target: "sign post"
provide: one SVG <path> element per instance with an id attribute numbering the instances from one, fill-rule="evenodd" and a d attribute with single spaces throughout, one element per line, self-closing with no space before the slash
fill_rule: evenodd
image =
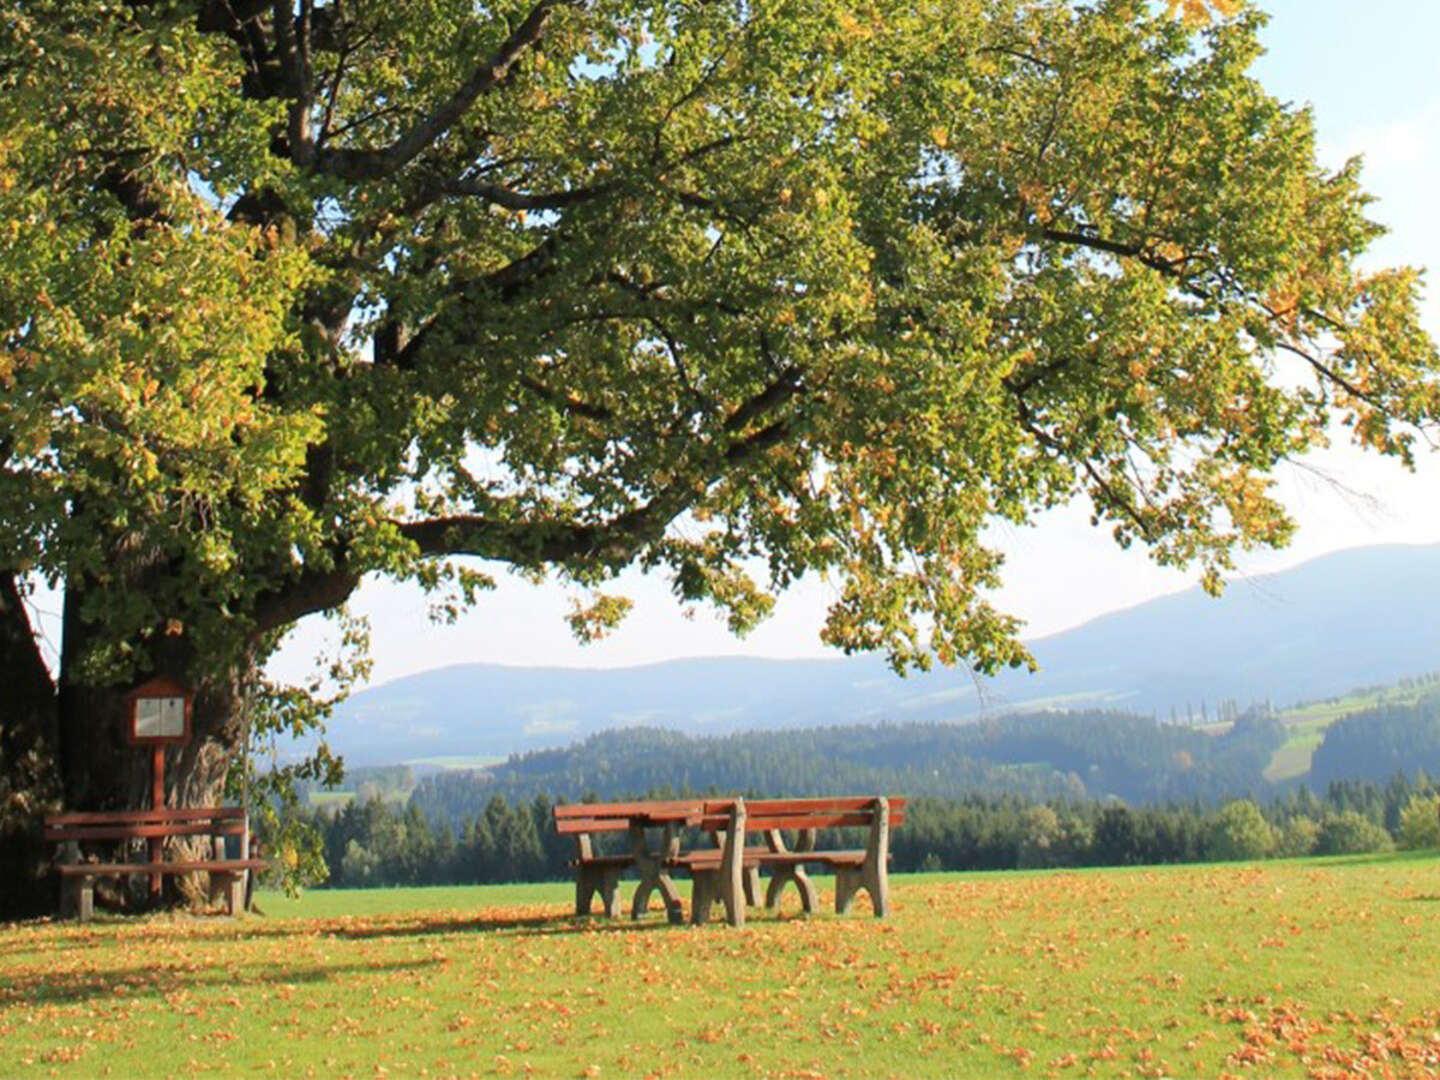
<path id="1" fill-rule="evenodd" d="M 164 810 L 164 754 L 167 745 L 183 745 L 189 741 L 191 733 L 193 693 L 172 680 L 162 676 L 149 680 L 128 694 L 128 737 L 132 745 L 152 747 L 152 807 L 157 813 Z M 157 867 L 162 861 L 162 838 L 153 835 L 148 842 L 149 863 Z M 150 894 L 153 902 L 160 899 L 162 874 L 155 872 L 150 874 Z"/>

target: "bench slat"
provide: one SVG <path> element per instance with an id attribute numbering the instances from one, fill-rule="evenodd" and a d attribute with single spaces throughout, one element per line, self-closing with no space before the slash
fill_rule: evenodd
<path id="1" fill-rule="evenodd" d="M 652 814 L 656 815 L 693 812 L 698 814 L 703 809 L 704 801 L 696 799 L 683 800 L 663 800 L 620 803 L 582 803 L 557 805 L 552 809 L 556 821 L 572 818 L 585 818 L 628 817 Z"/>
<path id="2" fill-rule="evenodd" d="M 840 813 L 824 813 L 747 815 L 745 827 L 747 831 L 758 831 L 772 829 L 790 830 L 853 827 L 865 827 L 872 824 L 873 816 L 870 812 L 844 812 Z M 727 828 L 728 816 L 717 816 L 704 817 L 699 824 L 701 828 L 710 830 Z M 897 827 L 904 823 L 904 816 L 891 813 L 889 820 L 891 827 Z"/>
<path id="3" fill-rule="evenodd" d="M 871 796 L 777 799 L 746 799 L 747 814 L 834 813 L 850 811 L 870 811 L 873 807 L 877 796 Z M 727 811 L 734 800 L 709 800 L 706 804 L 707 813 L 715 811 Z M 886 797 L 892 815 L 906 803 L 903 797 Z"/>
<path id="4" fill-rule="evenodd" d="M 583 859 L 575 859 L 570 862 L 570 867 L 627 867 L 635 864 L 637 859 L 632 855 L 601 855 Z"/>
<path id="5" fill-rule="evenodd" d="M 556 822 L 556 832 L 561 835 L 604 832 L 618 832 L 627 831 L 629 827 L 629 819 L 624 816 L 614 818 L 572 818 Z"/>
<path id="6" fill-rule="evenodd" d="M 245 810 L 241 807 L 193 807 L 187 808 L 153 810 L 124 810 L 69 812 L 46 816 L 44 822 L 47 827 L 94 824 L 169 822 L 181 822 L 219 820 L 244 820 Z"/>
<path id="7" fill-rule="evenodd" d="M 858 850 L 803 852 L 773 852 L 763 848 L 747 848 L 742 861 L 745 866 L 828 864 L 834 866 L 862 866 L 867 853 Z M 713 869 L 721 864 L 720 852 L 714 848 L 699 851 L 683 854 L 667 861 L 667 865 L 677 866 L 687 869 Z"/>
<path id="8" fill-rule="evenodd" d="M 63 876 L 107 876 L 136 875 L 157 873 L 162 875 L 205 871 L 210 872 L 229 872 L 264 869 L 268 864 L 261 859 L 194 860 L 179 862 L 144 863 L 75 863 L 59 864 L 54 868 Z"/>
<path id="9" fill-rule="evenodd" d="M 143 838 L 162 838 L 184 836 L 242 836 L 246 828 L 243 822 L 228 822 L 221 824 L 208 824 L 134 825 L 130 824 L 57 827 L 46 827 L 45 838 L 54 842 L 97 840 L 117 840 Z"/>

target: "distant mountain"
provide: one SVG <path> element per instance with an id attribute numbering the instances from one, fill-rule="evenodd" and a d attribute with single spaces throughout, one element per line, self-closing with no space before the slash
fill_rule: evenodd
<path id="1" fill-rule="evenodd" d="M 1213 715 L 1221 702 L 1283 704 L 1337 694 L 1357 686 L 1387 683 L 1440 666 L 1440 545 L 1355 548 L 1312 560 L 1292 570 L 1233 583 L 1219 601 L 1194 589 L 1103 616 L 1077 628 L 1029 643 L 1042 668 L 1037 675 L 1014 672 L 978 681 L 965 672 L 939 671 L 898 679 L 879 657 L 787 661 L 739 658 L 696 659 L 609 670 L 462 665 L 418 674 L 358 693 L 340 707 L 331 725 L 332 743 L 353 765 L 384 763 L 444 756 L 496 756 L 568 743 L 602 730 L 641 724 L 701 734 L 832 724 L 953 721 L 1018 709 L 1103 707 L 1148 714 Z"/>

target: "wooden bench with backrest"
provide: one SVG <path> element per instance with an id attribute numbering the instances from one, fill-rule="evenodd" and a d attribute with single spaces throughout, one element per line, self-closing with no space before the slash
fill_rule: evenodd
<path id="1" fill-rule="evenodd" d="M 618 881 L 632 867 L 641 875 L 632 906 L 632 917 L 637 918 L 646 910 L 651 892 L 660 891 L 670 922 L 684 921 L 681 900 L 667 871 L 681 868 L 693 879 L 692 922 L 704 923 L 715 900 L 724 902 L 730 923 L 743 924 L 745 905 L 759 905 L 761 867 L 769 868 L 771 879 L 764 898 L 767 908 L 775 909 L 786 885 L 793 883 L 799 891 L 803 910 L 811 914 L 819 908 L 815 888 L 805 872 L 805 866 L 827 866 L 836 872 L 836 912 L 847 912 L 860 888 L 869 892 L 876 916 L 888 915 L 889 830 L 904 822 L 904 798 L 848 797 L 796 799 L 702 799 L 559 805 L 554 810 L 557 833 L 576 837 L 576 915 L 589 915 L 594 895 L 600 894 L 605 915 L 619 915 Z M 815 850 L 819 829 L 867 828 L 867 847 L 857 850 Z M 627 832 L 631 841 L 628 853 L 596 853 L 593 837 L 599 834 Z M 680 851 L 685 828 L 699 827 L 713 836 L 715 847 Z M 658 850 L 650 850 L 644 830 L 660 826 L 664 833 Z M 752 833 L 764 834 L 763 846 L 747 846 Z M 795 833 L 794 847 L 786 844 L 785 832 Z"/>
<path id="2" fill-rule="evenodd" d="M 904 823 L 904 797 L 861 797 L 707 800 L 701 827 L 714 835 L 717 846 L 680 855 L 673 862 L 687 869 L 695 883 L 692 899 L 692 922 L 706 922 L 711 903 L 723 901 L 731 924 L 743 923 L 743 904 L 756 905 L 759 892 L 758 870 L 767 867 L 771 874 L 764 901 L 767 909 L 775 909 L 786 886 L 793 883 L 800 894 L 802 909 L 807 915 L 818 910 L 818 896 L 805 866 L 828 866 L 836 875 L 835 912 L 847 913 L 861 888 L 869 894 L 875 916 L 884 918 L 889 912 L 888 867 L 890 830 Z M 867 830 L 865 848 L 849 850 L 816 850 L 820 829 L 858 828 Z M 730 849 L 733 836 L 763 833 L 764 847 L 745 846 L 736 859 Z M 795 834 L 793 846 L 786 843 L 786 833 Z M 732 876 L 738 866 L 738 881 Z"/>
<path id="3" fill-rule="evenodd" d="M 45 838 L 61 847 L 55 868 L 61 877 L 61 913 L 77 915 L 82 922 L 92 917 L 94 885 L 97 878 L 148 875 L 152 877 L 152 892 L 158 892 L 159 877 L 204 872 L 224 890 L 229 913 L 236 916 L 243 908 L 246 873 L 263 869 L 265 861 L 254 857 L 226 858 L 224 854 L 227 837 L 248 838 L 249 829 L 245 811 L 239 807 L 206 807 L 176 809 L 73 812 L 47 816 L 44 820 Z M 211 837 L 213 857 L 164 860 L 164 842 L 174 837 Z M 84 861 L 80 853 L 80 844 L 111 843 L 120 852 L 116 862 Z M 136 841 L 160 841 L 159 859 L 141 860 L 132 857 L 129 848 Z"/>

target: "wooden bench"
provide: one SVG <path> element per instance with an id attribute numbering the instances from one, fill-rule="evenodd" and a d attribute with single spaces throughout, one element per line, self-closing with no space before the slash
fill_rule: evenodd
<path id="1" fill-rule="evenodd" d="M 775 909 L 786 886 L 793 883 L 800 894 L 802 910 L 809 915 L 818 910 L 818 894 L 804 867 L 825 866 L 835 871 L 835 911 L 847 914 L 859 889 L 869 892 L 875 916 L 884 918 L 889 912 L 888 870 L 890 830 L 904 823 L 904 797 L 843 797 L 831 798 L 708 800 L 701 827 L 716 836 L 716 848 L 692 851 L 677 858 L 676 864 L 685 866 L 695 883 L 692 898 L 692 922 L 706 922 L 709 906 L 717 900 L 725 904 L 728 922 L 742 924 L 744 904 L 757 905 L 759 890 L 758 870 L 767 867 L 770 878 L 764 902 L 767 909 Z M 866 847 L 853 850 L 816 850 L 819 829 L 866 828 Z M 730 837 L 763 833 L 764 847 L 744 846 L 734 853 Z M 786 844 L 785 833 L 795 833 L 794 847 Z"/>
<path id="2" fill-rule="evenodd" d="M 162 876 L 206 872 L 225 891 L 228 912 L 233 916 L 243 910 L 246 873 L 264 868 L 265 860 L 249 857 L 231 859 L 219 854 L 210 858 L 189 858 L 166 861 L 163 856 L 164 841 L 172 838 L 203 836 L 212 837 L 212 850 L 223 853 L 227 837 L 248 837 L 249 829 L 245 811 L 237 806 L 154 810 L 75 812 L 47 816 L 44 820 L 45 838 L 61 847 L 55 868 L 61 877 L 61 914 L 74 914 L 83 922 L 93 917 L 93 895 L 96 878 L 150 875 L 155 894 Z M 119 849 L 119 859 L 110 862 L 84 861 L 80 853 L 80 843 L 109 842 Z M 149 860 L 137 861 L 128 854 L 131 843 L 142 840 L 151 842 Z"/>
<path id="3" fill-rule="evenodd" d="M 795 884 L 805 913 L 817 911 L 818 898 L 805 866 L 829 866 L 836 874 L 836 912 L 848 912 L 859 889 L 868 891 L 876 915 L 883 918 L 889 911 L 888 878 L 889 830 L 903 823 L 905 799 L 894 796 L 757 800 L 729 799 L 652 801 L 557 806 L 554 811 L 557 833 L 576 836 L 576 914 L 589 915 L 594 895 L 600 894 L 606 916 L 619 914 L 618 882 L 631 867 L 641 874 L 630 913 L 636 919 L 646 910 L 651 892 L 660 891 L 671 923 L 683 921 L 682 903 L 668 872 L 682 869 L 693 878 L 691 922 L 704 923 L 715 900 L 722 901 L 731 924 L 743 924 L 745 907 L 759 904 L 761 868 L 768 868 L 771 877 L 764 901 L 767 908 L 776 908 L 786 885 Z M 861 827 L 868 830 L 866 848 L 856 850 L 815 850 L 819 829 Z M 629 853 L 596 854 L 592 836 L 623 831 L 631 838 Z M 680 851 L 686 828 L 698 828 L 712 835 L 714 847 Z M 651 851 L 646 838 L 647 827 L 664 830 L 659 848 Z M 764 846 L 748 846 L 748 836 L 763 833 Z M 785 832 L 795 833 L 794 847 L 787 846 Z"/>

